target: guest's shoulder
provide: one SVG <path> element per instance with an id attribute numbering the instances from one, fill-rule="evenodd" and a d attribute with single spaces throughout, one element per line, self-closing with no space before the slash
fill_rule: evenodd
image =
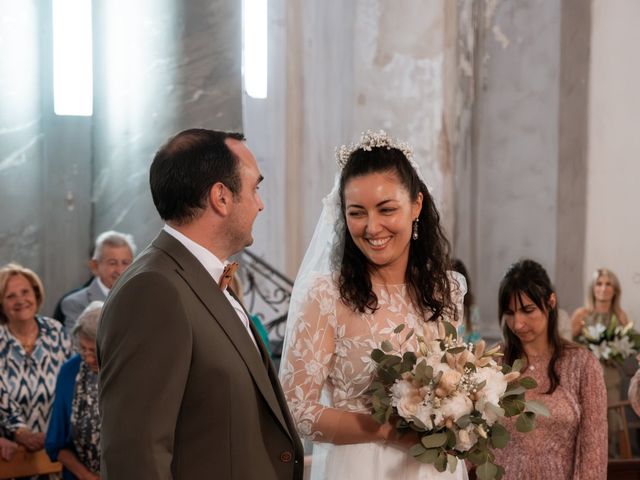
<path id="1" fill-rule="evenodd" d="M 578 308 L 572 313 L 571 317 L 571 321 L 584 319 L 590 313 L 588 308 L 583 306 Z"/>
<path id="2" fill-rule="evenodd" d="M 89 291 L 90 286 L 86 286 L 66 295 L 61 301 L 61 307 L 63 310 L 68 307 L 73 305 L 77 305 L 82 303 L 86 301 L 87 295 L 88 289 Z"/>
<path id="3" fill-rule="evenodd" d="M 63 325 L 58 321 L 52 318 L 46 316 L 38 315 L 37 314 L 36 319 L 41 329 L 46 331 L 48 333 L 59 333 L 63 331 Z"/>
<path id="4" fill-rule="evenodd" d="M 74 354 L 73 356 L 63 363 L 62 367 L 61 365 L 59 376 L 62 377 L 71 377 L 75 378 L 79 370 L 80 366 L 82 360 L 80 354 Z"/>

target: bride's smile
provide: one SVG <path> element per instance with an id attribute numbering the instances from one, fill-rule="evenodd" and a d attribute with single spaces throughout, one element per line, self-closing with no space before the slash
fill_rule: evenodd
<path id="1" fill-rule="evenodd" d="M 378 271 L 383 270 L 386 278 L 391 274 L 395 281 L 402 281 L 407 263 L 412 231 L 412 220 L 418 216 L 421 205 L 421 196 L 416 202 L 412 202 L 408 192 L 395 173 L 372 173 L 351 178 L 344 188 L 346 222 L 351 237 L 358 248 Z"/>

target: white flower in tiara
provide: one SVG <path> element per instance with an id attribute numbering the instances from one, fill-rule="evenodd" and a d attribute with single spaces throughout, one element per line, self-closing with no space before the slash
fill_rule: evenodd
<path id="1" fill-rule="evenodd" d="M 341 169 L 344 167 L 350 156 L 354 151 L 362 149 L 366 151 L 370 151 L 374 148 L 378 148 L 397 149 L 401 151 L 410 162 L 413 156 L 412 148 L 406 143 L 398 141 L 389 135 L 383 130 L 376 131 L 368 130 L 362 134 L 359 143 L 355 144 L 343 145 L 336 149 L 336 156 L 337 162 Z"/>

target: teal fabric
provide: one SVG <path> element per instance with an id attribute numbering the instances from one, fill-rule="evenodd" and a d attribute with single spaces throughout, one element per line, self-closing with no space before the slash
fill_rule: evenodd
<path id="1" fill-rule="evenodd" d="M 256 315 L 250 315 L 250 319 L 255 328 L 257 329 L 264 344 L 271 357 L 272 353 L 270 346 L 270 343 L 267 331 L 260 320 Z"/>

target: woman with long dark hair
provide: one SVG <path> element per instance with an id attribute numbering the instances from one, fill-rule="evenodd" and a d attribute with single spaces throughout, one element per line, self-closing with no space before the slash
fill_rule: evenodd
<path id="1" fill-rule="evenodd" d="M 549 408 L 550 417 L 536 417 L 537 428 L 526 435 L 516 431 L 514 421 L 507 419 L 506 425 L 511 434 L 511 440 L 505 449 L 495 449 L 496 462 L 506 468 L 503 480 L 528 478 L 551 479 L 606 479 L 607 462 L 606 394 L 602 370 L 597 360 L 588 350 L 561 338 L 558 329 L 558 302 L 556 293 L 544 268 L 534 260 L 521 260 L 510 267 L 501 282 L 499 293 L 499 317 L 504 339 L 504 363 L 511 365 L 520 357 L 526 363 L 522 371 L 537 381 L 537 387 L 526 392 L 526 399 L 540 401 Z"/>
<path id="2" fill-rule="evenodd" d="M 412 434 L 399 439 L 390 423 L 379 425 L 371 416 L 369 389 L 375 368 L 369 354 L 386 339 L 398 351 L 417 350 L 417 335 L 436 335 L 438 318 L 456 322 L 461 316 L 464 280 L 456 280 L 449 273 L 449 245 L 442 231 L 435 203 L 406 145 L 397 142 L 386 134 L 366 132 L 359 144 L 339 149 L 340 176 L 333 190 L 324 201 L 324 210 L 296 281 L 292 298 L 280 376 L 289 405 L 301 434 L 314 441 L 313 479 L 464 479 L 467 474 L 461 461 L 454 473 L 436 471 L 433 465 L 419 463 L 407 453 L 407 448 L 418 441 Z M 404 344 L 394 331 L 402 323 L 417 334 Z"/>

